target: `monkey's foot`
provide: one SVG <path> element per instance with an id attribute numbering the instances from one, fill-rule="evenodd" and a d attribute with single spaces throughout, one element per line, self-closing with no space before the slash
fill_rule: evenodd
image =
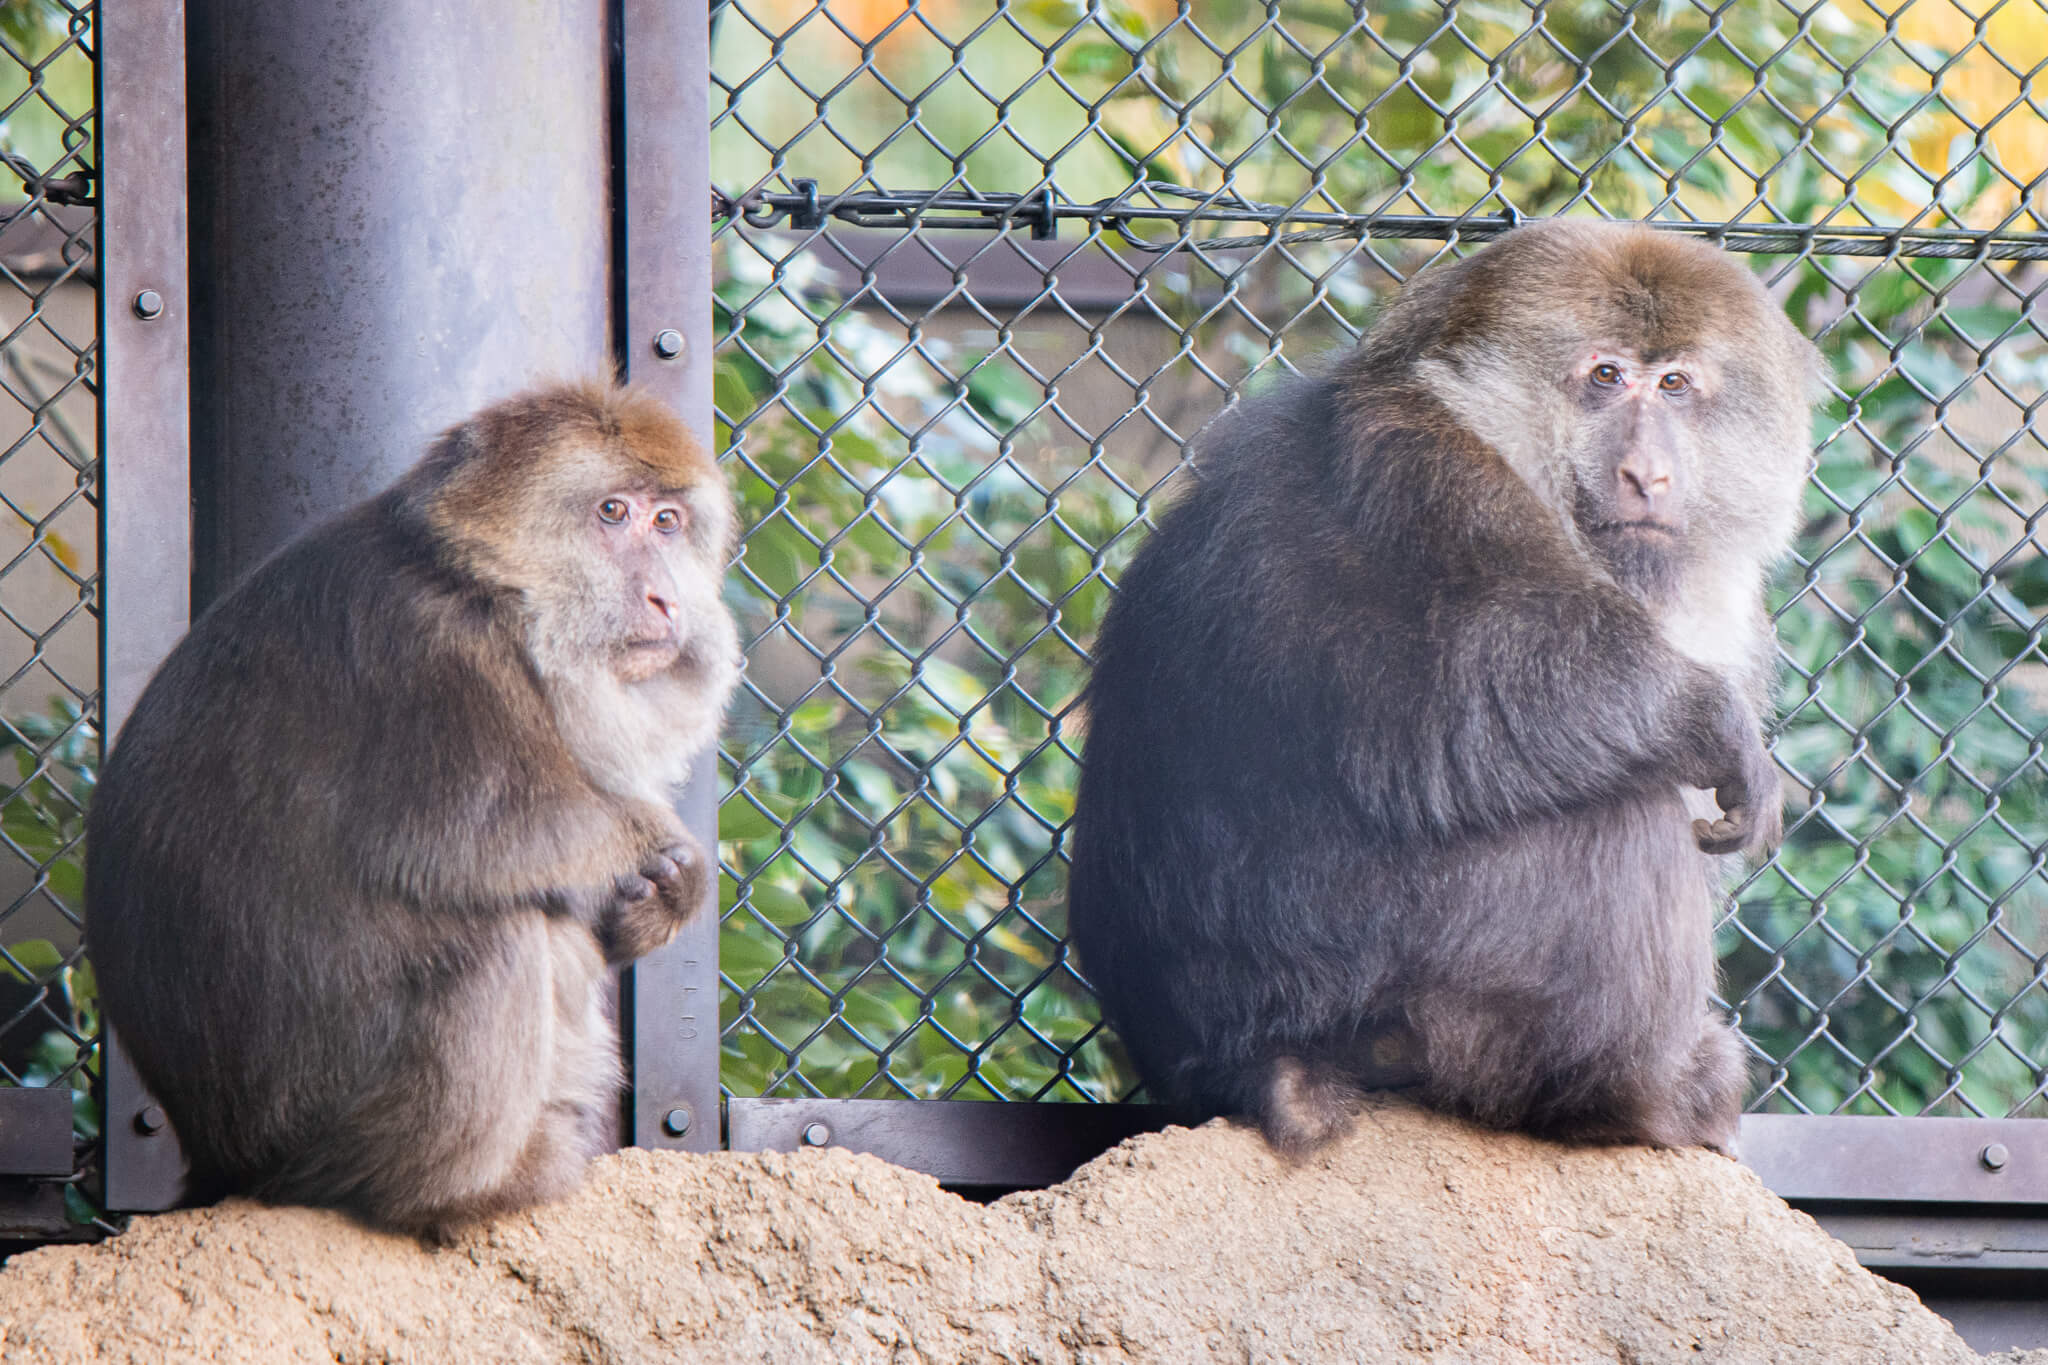
<path id="1" fill-rule="evenodd" d="M 1289 1056 L 1277 1059 L 1260 1096 L 1257 1117 L 1266 1140 L 1287 1160 L 1300 1160 L 1348 1131 L 1358 1111 L 1363 1095 L 1350 1079 L 1334 1069 Z"/>

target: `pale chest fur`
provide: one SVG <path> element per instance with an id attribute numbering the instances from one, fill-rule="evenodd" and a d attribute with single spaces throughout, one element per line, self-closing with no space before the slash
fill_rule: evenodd
<path id="1" fill-rule="evenodd" d="M 1775 671 L 1775 650 L 1761 600 L 1761 573 L 1724 573 L 1692 574 L 1676 600 L 1663 609 L 1658 622 L 1666 642 L 1686 657 L 1723 676 L 1737 679 L 1761 714 L 1769 709 L 1769 686 Z"/>
<path id="2" fill-rule="evenodd" d="M 560 731 L 583 768 L 599 786 L 616 794 L 667 806 L 690 773 L 694 756 L 715 737 L 720 709 L 706 706 L 697 688 L 671 673 L 628 684 L 599 671 L 579 675 L 572 686 L 553 688 L 551 699 Z"/>
<path id="3" fill-rule="evenodd" d="M 1680 653 L 1723 676 L 1736 679 L 1760 714 L 1769 714 L 1771 680 L 1775 673 L 1775 649 L 1758 590 L 1761 574 L 1695 575 L 1676 601 L 1665 608 L 1658 621 L 1665 640 Z M 1695 818 L 1714 818 L 1721 812 L 1711 793 L 1689 788 L 1683 790 L 1688 813 Z"/>

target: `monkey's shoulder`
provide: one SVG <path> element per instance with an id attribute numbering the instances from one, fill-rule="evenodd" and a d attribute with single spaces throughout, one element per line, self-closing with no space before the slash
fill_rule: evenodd
<path id="1" fill-rule="evenodd" d="M 230 759 L 237 754 L 291 754 L 295 764 L 344 762 L 359 752 L 394 754 L 406 748 L 389 737 L 415 737 L 423 752 L 468 762 L 487 752 L 494 736 L 531 732 L 546 707 L 530 675 L 506 662 L 520 657 L 505 638 L 514 629 L 500 603 L 439 565 L 430 548 L 375 500 L 300 537 L 266 561 L 204 613 L 151 681 L 119 743 L 188 759 L 193 749 Z M 363 745 L 365 729 L 386 737 L 383 743 Z"/>
<path id="2" fill-rule="evenodd" d="M 1241 405 L 1203 432 L 1190 481 L 1132 570 L 1130 587 L 1167 620 L 1193 612 L 1254 618 L 1266 640 L 1290 623 L 1317 635 L 1340 620 L 1348 632 L 1409 624 L 1515 581 L 1576 582 L 1592 576 L 1533 492 L 1474 436 L 1432 405 L 1407 403 L 1398 390 L 1377 396 L 1325 380 L 1300 380 Z"/>

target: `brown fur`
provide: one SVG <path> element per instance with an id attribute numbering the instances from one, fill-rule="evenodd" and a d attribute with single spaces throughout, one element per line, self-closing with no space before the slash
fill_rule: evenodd
<path id="1" fill-rule="evenodd" d="M 736 673 L 737 639 L 718 592 L 734 518 L 720 474 L 674 415 L 641 393 L 587 384 L 536 391 L 486 410 L 448 432 L 390 489 L 292 543 L 206 612 L 154 677 L 112 751 L 88 821 L 88 934 L 107 1016 L 168 1113 L 190 1160 L 189 1194 L 333 1205 L 386 1225 L 430 1232 L 565 1192 L 616 1130 L 619 1072 L 606 968 L 662 945 L 710 896 L 712 863 L 674 815 L 673 792 L 713 736 Z M 654 528 L 661 507 L 680 519 L 673 535 Z M 598 511 L 631 506 L 616 526 Z"/>

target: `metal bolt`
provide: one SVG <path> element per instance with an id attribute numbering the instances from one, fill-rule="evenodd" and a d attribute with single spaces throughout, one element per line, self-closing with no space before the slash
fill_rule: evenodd
<path id="1" fill-rule="evenodd" d="M 663 1130 L 672 1137 L 685 1137 L 691 1126 L 693 1114 L 686 1108 L 677 1107 L 666 1112 L 662 1121 Z"/>
<path id="2" fill-rule="evenodd" d="M 137 1132 L 145 1136 L 152 1136 L 164 1130 L 167 1120 L 164 1111 L 158 1106 L 152 1105 L 144 1108 L 135 1115 L 133 1124 Z"/>
<path id="3" fill-rule="evenodd" d="M 657 356 L 663 359 L 674 359 L 680 356 L 684 349 L 684 338 L 679 331 L 672 329 L 665 329 L 657 333 L 653 341 L 653 348 Z"/>
<path id="4" fill-rule="evenodd" d="M 822 1147 L 830 1143 L 831 1133 L 829 1126 L 822 1122 L 812 1122 L 803 1129 L 801 1139 L 804 1145 L 812 1147 Z"/>
<path id="5" fill-rule="evenodd" d="M 154 320 L 160 317 L 166 309 L 162 295 L 155 290 L 145 289 L 137 294 L 133 302 L 133 310 L 137 316 L 143 320 Z"/>
<path id="6" fill-rule="evenodd" d="M 2002 1170 L 2009 1162 L 2009 1152 L 2005 1145 L 1998 1143 L 1992 1143 L 1983 1148 L 1980 1154 L 1980 1162 L 1986 1169 L 1994 1172 Z"/>

